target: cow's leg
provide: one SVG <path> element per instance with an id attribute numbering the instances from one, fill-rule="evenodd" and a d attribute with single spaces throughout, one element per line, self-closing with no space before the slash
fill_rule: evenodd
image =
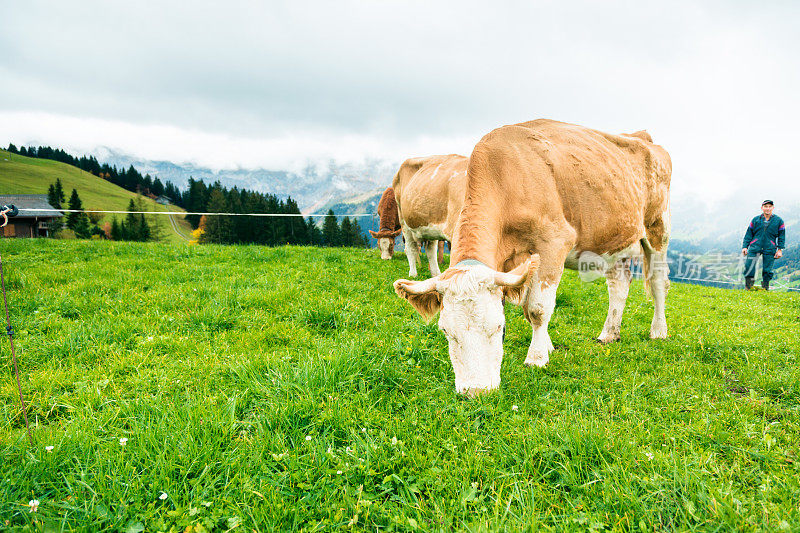
<path id="1" fill-rule="evenodd" d="M 632 275 L 630 269 L 630 260 L 625 259 L 618 261 L 606 271 L 606 279 L 609 297 L 609 307 L 607 317 L 602 331 L 597 340 L 604 343 L 618 341 L 620 337 L 621 322 L 629 290 Z"/>
<path id="2" fill-rule="evenodd" d="M 549 354 L 554 348 L 548 333 L 548 326 L 555 308 L 556 293 L 560 278 L 560 274 L 555 282 L 537 281 L 529 289 L 528 299 L 525 313 L 532 327 L 532 337 L 525 363 L 525 365 L 543 367 L 549 362 Z"/>
<path id="3" fill-rule="evenodd" d="M 438 241 L 432 240 L 434 241 L 426 241 L 425 248 L 426 253 L 428 260 L 430 272 L 432 277 L 438 276 L 441 272 L 439 268 L 437 259 L 438 245 Z"/>
<path id="4" fill-rule="evenodd" d="M 654 301 L 654 316 L 651 324 L 650 337 L 653 339 L 664 339 L 668 337 L 665 313 L 665 307 L 666 297 L 670 283 L 668 278 L 669 270 L 667 259 L 666 247 L 661 251 L 654 250 L 648 245 L 644 246 L 645 256 L 644 260 L 648 262 L 648 266 L 644 270 L 645 276 L 649 277 L 648 283 L 650 292 Z"/>
<path id="5" fill-rule="evenodd" d="M 538 245 L 534 245 L 534 249 L 541 257 L 540 267 L 537 273 L 530 281 L 523 299 L 523 310 L 532 328 L 532 340 L 525 361 L 525 365 L 543 367 L 549 362 L 549 354 L 554 348 L 548 333 L 548 325 L 555 309 L 556 293 L 562 275 L 567 254 L 574 246 L 576 235 L 574 229 L 568 226 L 552 229 L 548 233 L 542 235 Z"/>
<path id="6" fill-rule="evenodd" d="M 417 263 L 419 262 L 420 244 L 411 234 L 404 229 L 403 233 L 405 241 L 405 251 L 409 265 L 409 277 L 417 277 Z"/>
<path id="7" fill-rule="evenodd" d="M 650 337 L 654 339 L 664 339 L 668 337 L 665 309 L 666 298 L 669 287 L 669 267 L 667 259 L 667 253 L 671 224 L 671 217 L 668 207 L 658 219 L 646 228 L 646 237 L 641 242 L 644 255 L 645 267 L 643 271 L 645 278 L 645 285 L 654 299 L 654 316 L 651 324 Z"/>

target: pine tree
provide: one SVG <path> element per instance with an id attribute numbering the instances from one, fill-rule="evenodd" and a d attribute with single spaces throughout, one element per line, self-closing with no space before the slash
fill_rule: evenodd
<path id="1" fill-rule="evenodd" d="M 325 217 L 323 224 L 322 235 L 323 245 L 328 247 L 333 246 L 339 246 L 340 238 L 340 229 L 336 218 L 331 208 L 329 210 Z"/>
<path id="2" fill-rule="evenodd" d="M 322 245 L 322 236 L 321 232 L 319 228 L 316 224 L 312 217 L 308 217 L 306 222 L 307 232 L 308 237 L 307 238 L 306 244 L 317 246 Z"/>
<path id="3" fill-rule="evenodd" d="M 293 216 L 287 217 L 287 224 L 289 229 L 288 242 L 292 244 L 308 244 L 308 228 L 302 216 L 296 216 L 301 214 L 299 207 L 296 201 L 289 197 L 286 201 L 284 207 L 284 213 Z"/>
<path id="4" fill-rule="evenodd" d="M 86 224 L 88 227 L 88 218 L 83 211 L 82 203 L 76 189 L 73 189 L 69 202 L 69 210 L 74 210 L 79 212 L 71 212 L 67 214 L 67 227 L 77 232 L 76 228 L 80 219 L 85 218 L 86 220 Z"/>
<path id="5" fill-rule="evenodd" d="M 346 246 L 357 247 L 363 247 L 365 244 L 365 240 L 361 231 L 360 227 L 356 218 L 350 219 L 346 216 L 342 223 L 342 228 L 343 240 Z M 345 219 L 348 223 L 346 231 L 345 229 Z"/>
<path id="6" fill-rule="evenodd" d="M 68 212 L 67 219 L 67 224 L 68 228 L 73 230 L 78 238 L 89 238 L 91 235 L 91 229 L 88 217 L 83 211 L 82 203 L 76 189 L 73 189 L 69 203 L 69 209 L 77 212 Z"/>
<path id="7" fill-rule="evenodd" d="M 123 240 L 138 241 L 142 240 L 140 233 L 141 224 L 139 222 L 138 218 L 140 215 L 135 214 L 136 208 L 133 198 L 131 199 L 128 204 L 126 217 L 123 226 Z"/>
<path id="8" fill-rule="evenodd" d="M 165 188 L 162 182 L 156 177 L 157 178 L 154 178 L 151 191 L 152 191 L 152 193 L 158 197 L 163 195 L 165 190 Z"/>
<path id="9" fill-rule="evenodd" d="M 110 238 L 115 241 L 119 241 L 124 240 L 123 228 L 117 220 L 116 217 L 113 217 L 112 222 L 110 233 Z"/>
<path id="10" fill-rule="evenodd" d="M 57 178 L 55 184 L 55 196 L 56 204 L 53 204 L 54 208 L 61 209 L 64 204 L 66 200 L 64 192 L 60 178 Z"/>
<path id="11" fill-rule="evenodd" d="M 353 235 L 350 218 L 345 216 L 341 223 L 340 230 L 340 234 L 339 245 L 347 247 L 354 245 L 351 240 Z"/>
<path id="12" fill-rule="evenodd" d="M 190 212 L 206 212 L 207 187 L 202 180 L 194 180 L 191 176 L 189 179 L 189 187 L 186 196 L 185 208 Z M 194 229 L 198 227 L 200 215 L 186 215 L 185 217 Z"/>
<path id="13" fill-rule="evenodd" d="M 145 242 L 151 240 L 153 236 L 153 231 L 146 219 L 144 214 L 139 214 L 136 218 L 138 226 L 137 230 L 140 242 Z M 138 197 L 136 201 L 136 211 L 142 212 L 146 210 L 141 197 Z"/>
<path id="14" fill-rule="evenodd" d="M 48 204 L 57 209 L 61 208 L 60 207 L 56 193 L 54 184 L 51 184 L 48 189 L 47 197 L 48 201 Z"/>
<path id="15" fill-rule="evenodd" d="M 78 218 L 75 226 L 73 229 L 75 233 L 76 237 L 86 239 L 90 238 L 92 234 L 92 229 L 90 225 L 89 220 L 85 213 L 79 213 L 80 216 Z"/>
<path id="16" fill-rule="evenodd" d="M 230 216 L 210 216 L 206 218 L 205 227 L 205 231 L 200 240 L 201 243 L 207 243 L 228 244 L 233 242 L 235 238 L 233 223 Z M 215 186 L 212 191 L 208 203 L 208 212 L 224 213 L 228 211 L 229 206 L 226 197 L 221 189 Z"/>

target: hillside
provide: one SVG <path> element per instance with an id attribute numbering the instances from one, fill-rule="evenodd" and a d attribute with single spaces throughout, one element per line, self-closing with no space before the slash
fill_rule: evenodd
<path id="1" fill-rule="evenodd" d="M 77 190 L 85 209 L 110 210 L 126 210 L 131 199 L 136 199 L 137 195 L 105 180 L 70 165 L 50 160 L 26 157 L 0 150 L 0 194 L 46 194 L 49 186 L 60 177 L 67 199 L 73 187 Z M 150 215 L 146 217 L 151 226 L 156 225 L 160 228 L 162 237 L 166 242 L 187 242 L 177 234 L 166 216 Z M 152 211 L 184 211 L 174 205 L 163 206 L 147 198 L 143 198 L 146 209 Z M 191 234 L 191 226 L 180 215 L 174 217 L 180 231 L 187 236 Z M 108 215 L 100 222 L 110 221 L 113 215 Z M 120 220 L 124 215 L 116 215 Z"/>
<path id="2" fill-rule="evenodd" d="M 434 323 L 426 324 L 393 291 L 390 283 L 408 272 L 404 256 L 381 262 L 375 250 L 240 246 L 188 246 L 90 241 L 12 241 L 4 244 L 4 268 L 24 389 L 37 443 L 28 448 L 12 372 L 0 373 L 0 481 L 0 522 L 33 530 L 196 531 L 260 530 L 451 531 L 800 531 L 800 337 L 800 294 L 735 291 L 674 284 L 666 301 L 670 339 L 653 342 L 647 337 L 653 309 L 637 280 L 631 288 L 620 342 L 602 346 L 594 340 L 606 318 L 607 292 L 603 282 L 584 284 L 570 271 L 560 285 L 550 333 L 556 349 L 546 370 L 522 365 L 532 332 L 518 307 L 507 306 L 501 389 L 470 401 L 456 395 L 446 339 Z M 38 513 L 29 513 L 28 501 L 39 499 Z"/>

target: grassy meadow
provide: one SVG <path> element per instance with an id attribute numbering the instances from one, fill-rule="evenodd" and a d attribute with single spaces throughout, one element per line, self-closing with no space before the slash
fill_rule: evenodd
<path id="1" fill-rule="evenodd" d="M 19 362 L 36 445 L 27 445 L 6 339 L 2 339 L 0 389 L 0 530 L 212 531 L 338 530 L 375 531 L 531 530 L 578 531 L 800 531 L 800 335 L 800 297 L 796 294 L 734 291 L 673 284 L 667 305 L 670 340 L 648 340 L 652 308 L 638 281 L 632 287 L 620 342 L 606 346 L 594 342 L 605 318 L 607 299 L 604 283 L 585 284 L 571 271 L 564 276 L 550 333 L 557 350 L 545 370 L 523 366 L 531 331 L 518 308 L 508 306 L 501 390 L 470 400 L 456 395 L 445 337 L 393 294 L 390 282 L 408 273 L 404 256 L 381 262 L 375 250 L 196 246 L 85 241 L 18 240 L 0 242 Z M 30 512 L 29 500 L 39 500 L 37 512 Z"/>
<path id="2" fill-rule="evenodd" d="M 67 208 L 72 188 L 77 190 L 85 210 L 127 210 L 130 200 L 138 198 L 136 194 L 94 175 L 67 164 L 51 160 L 27 157 L 0 149 L 0 194 L 47 194 L 48 187 L 58 179 L 62 181 L 66 202 L 63 207 Z M 158 228 L 160 240 L 173 243 L 186 242 L 185 238 L 176 233 L 166 216 L 145 215 L 149 224 Z M 145 197 L 141 199 L 147 211 L 185 211 L 173 205 L 165 206 Z M 186 236 L 190 236 L 192 231 L 190 224 L 181 215 L 173 217 L 180 232 Z M 101 226 L 115 216 L 119 220 L 124 220 L 125 215 L 106 214 L 100 221 Z"/>

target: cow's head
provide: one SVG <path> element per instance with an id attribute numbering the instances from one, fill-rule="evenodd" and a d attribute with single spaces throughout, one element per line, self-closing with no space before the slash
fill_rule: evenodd
<path id="1" fill-rule="evenodd" d="M 407 300 L 427 321 L 441 310 L 438 325 L 448 339 L 450 360 L 454 368 L 456 391 L 472 396 L 498 388 L 500 383 L 500 370 L 503 353 L 503 333 L 505 322 L 503 307 L 503 294 L 519 292 L 530 278 L 536 274 L 539 264 L 539 256 L 535 255 L 509 273 L 498 272 L 482 264 L 452 267 L 437 277 L 418 282 L 402 279 L 394 283 L 395 293 Z"/>
<path id="2" fill-rule="evenodd" d="M 377 240 L 381 255 L 381 259 L 388 260 L 392 259 L 394 248 L 395 240 L 402 230 L 398 229 L 394 231 L 390 230 L 383 230 L 383 229 L 377 232 L 369 230 L 370 234 Z"/>

